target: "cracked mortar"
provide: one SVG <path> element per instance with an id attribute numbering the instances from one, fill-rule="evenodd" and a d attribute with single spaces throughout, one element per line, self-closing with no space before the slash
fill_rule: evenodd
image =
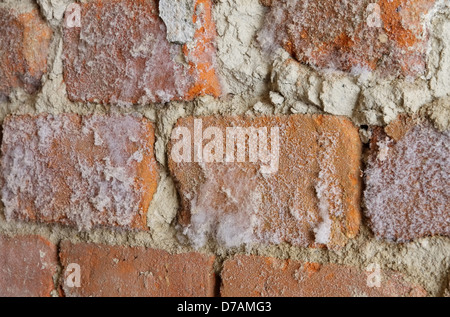
<path id="1" fill-rule="evenodd" d="M 218 36 L 216 42 L 219 73 L 225 93 L 221 100 L 206 96 L 190 102 L 175 102 L 152 105 L 144 104 L 126 108 L 88 103 L 76 103 L 68 100 L 62 74 L 62 20 L 65 9 L 73 0 L 24 0 L 20 1 L 0 0 L 0 7 L 12 7 L 22 12 L 38 7 L 54 31 L 48 62 L 48 73 L 42 77 L 42 90 L 32 97 L 20 89 L 15 89 L 6 101 L 0 101 L 0 121 L 8 114 L 64 113 L 69 112 L 85 115 L 96 113 L 138 113 L 154 122 L 156 127 L 156 158 L 160 165 L 159 185 L 148 212 L 149 232 L 129 232 L 98 228 L 85 233 L 64 226 L 5 221 L 3 212 L 0 213 L 0 233 L 12 236 L 19 234 L 40 234 L 56 244 L 65 239 L 72 241 L 158 248 L 173 253 L 193 251 L 186 238 L 177 230 L 176 219 L 179 203 L 176 190 L 167 168 L 166 148 L 176 119 L 192 115 L 243 115 L 250 116 L 297 113 L 329 113 L 348 116 L 356 125 L 386 125 L 400 113 L 415 113 L 428 118 L 441 130 L 449 129 L 450 102 L 450 2 L 441 0 L 425 20 L 431 31 L 431 39 L 428 54 L 428 74 L 415 80 L 381 79 L 372 73 L 363 73 L 356 76 L 334 71 L 320 71 L 296 62 L 284 50 L 279 50 L 276 56 L 266 56 L 259 47 L 257 35 L 264 22 L 267 9 L 256 0 L 216 0 L 213 8 Z M 432 296 L 444 295 L 443 287 L 450 270 L 450 239 L 441 237 L 422 238 L 409 243 L 399 244 L 376 240 L 367 228 L 362 227 L 360 235 L 338 251 L 300 248 L 287 245 L 257 245 L 227 249 L 211 241 L 199 251 L 217 255 L 215 269 L 220 272 L 223 261 L 237 253 L 244 253 L 311 262 L 349 264 L 364 270 L 371 262 L 404 273 L 409 281 L 422 284 Z M 191 14 L 188 1 L 180 1 L 162 9 L 162 17 L 169 30 L 168 37 L 171 42 L 183 43 L 191 38 L 191 25 L 178 17 Z M 366 144 L 371 133 L 361 128 L 361 138 Z M 60 270 L 55 276 L 55 286 L 60 275 Z M 168 1 L 160 0 L 161 6 Z"/>

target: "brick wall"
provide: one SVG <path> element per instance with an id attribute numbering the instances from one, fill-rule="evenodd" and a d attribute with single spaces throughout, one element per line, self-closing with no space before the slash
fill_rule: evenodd
<path id="1" fill-rule="evenodd" d="M 0 241 L 0 296 L 414 296 L 448 296 L 448 277 L 450 273 L 450 128 L 450 3 L 438 0 L 289 1 L 185 0 L 92 0 L 88 1 L 0 0 L 0 118 L 2 123 Z"/>

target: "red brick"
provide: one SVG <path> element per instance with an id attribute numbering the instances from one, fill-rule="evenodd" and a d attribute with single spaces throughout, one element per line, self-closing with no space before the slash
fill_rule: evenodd
<path id="1" fill-rule="evenodd" d="M 340 1 L 330 0 L 294 1 L 280 0 L 274 2 L 266 21 L 266 27 L 260 37 L 265 46 L 270 46 L 274 42 L 281 45 L 300 61 L 322 68 L 329 68 L 347 71 L 357 70 L 362 68 L 371 70 L 380 69 L 383 73 L 397 75 L 419 75 L 425 73 L 426 53 L 428 42 L 428 35 L 422 19 L 434 6 L 436 0 L 360 0 Z"/>
<path id="2" fill-rule="evenodd" d="M 49 297 L 54 287 L 53 276 L 57 271 L 57 255 L 56 246 L 47 240 L 39 236 L 22 236 L 8 237 L 0 235 L 0 297 Z"/>
<path id="3" fill-rule="evenodd" d="M 306 263 L 290 260 L 281 260 L 269 257 L 247 256 L 241 256 L 225 261 L 222 273 L 222 279 L 221 296 L 226 297 L 353 297 L 358 296 L 381 297 L 392 297 L 405 296 L 422 297 L 428 295 L 422 287 L 408 283 L 401 274 L 388 270 L 380 270 L 380 287 L 374 286 L 372 274 L 373 270 L 365 272 L 353 267 L 330 264 L 323 265 L 312 263 Z"/>
<path id="4" fill-rule="evenodd" d="M 154 128 L 152 123 L 145 119 L 131 116 L 109 115 L 80 116 L 73 114 L 50 115 L 45 114 L 36 116 L 10 116 L 5 119 L 3 128 L 2 159 L 2 174 L 4 181 L 2 192 L 2 200 L 5 205 L 5 212 L 7 219 L 17 219 L 44 222 L 56 222 L 68 225 L 75 225 L 80 229 L 89 229 L 94 226 L 104 225 L 123 228 L 146 229 L 146 214 L 153 195 L 156 190 L 158 176 L 157 165 L 154 155 Z"/>
<path id="5" fill-rule="evenodd" d="M 70 288 L 65 284 L 63 288 L 66 296 L 125 297 L 145 296 L 152 297 L 196 297 L 213 296 L 215 288 L 215 275 L 213 269 L 214 257 L 196 253 L 192 253 L 172 255 L 164 251 L 134 247 L 113 246 L 82 244 L 72 244 L 68 242 L 62 242 L 60 256 L 64 270 L 68 264 L 73 263 L 80 265 L 81 281 L 81 288 Z"/>
<path id="6" fill-rule="evenodd" d="M 0 8 L 0 19 L 2 22 L 0 25 L 0 97 L 9 94 L 12 88 L 22 87 L 29 93 L 34 93 L 40 86 L 41 77 L 47 70 L 47 58 L 52 32 L 48 25 L 42 19 L 37 10 L 33 10 L 27 13 L 20 14 L 12 10 L 8 10 Z"/>
<path id="7" fill-rule="evenodd" d="M 449 132 L 439 132 L 426 122 L 419 122 L 402 117 L 384 129 L 380 128 L 375 129 L 371 143 L 371 151 L 369 163 L 366 173 L 366 189 L 364 195 L 370 227 L 377 237 L 402 242 L 425 236 L 438 235 L 450 236 L 450 212 L 449 205 L 450 189 L 449 182 L 450 150 L 448 146 L 450 139 Z"/>
<path id="8" fill-rule="evenodd" d="M 294 116 L 261 117 L 253 119 L 241 117 L 221 117 L 185 118 L 178 120 L 174 133 L 184 127 L 189 130 L 194 139 L 194 120 L 202 120 L 204 133 L 208 127 L 218 127 L 224 136 L 222 148 L 226 153 L 226 127 L 257 128 L 267 128 L 268 136 L 279 127 L 279 167 L 277 173 L 263 174 L 262 161 L 250 162 L 247 151 L 245 162 L 184 162 L 178 162 L 174 158 L 181 138 L 174 135 L 169 147 L 169 167 L 176 181 L 183 207 L 178 221 L 185 226 L 185 231 L 196 245 L 202 245 L 208 237 L 208 233 L 225 246 L 233 246 L 245 243 L 280 243 L 285 242 L 301 246 L 321 246 L 325 243 L 331 248 L 343 245 L 358 233 L 360 221 L 360 165 L 361 143 L 356 129 L 349 120 L 342 117 L 326 116 L 292 115 Z M 328 238 L 319 238 L 313 231 L 320 226 L 324 229 L 328 228 L 331 232 Z M 212 141 L 205 136 L 204 147 Z M 327 215 L 331 220 L 326 222 Z"/>
<path id="9" fill-rule="evenodd" d="M 211 14 L 211 0 L 196 0 L 196 13 L 192 18 L 195 23 L 202 23 L 195 33 L 193 41 L 182 46 L 167 42 L 165 25 L 158 15 L 157 0 L 115 0 L 107 1 L 97 0 L 81 4 L 81 27 L 64 27 L 64 73 L 69 99 L 79 101 L 96 101 L 108 103 L 166 102 L 173 100 L 189 100 L 200 95 L 220 96 L 220 85 L 213 66 L 215 51 L 213 43 L 216 33 Z"/>

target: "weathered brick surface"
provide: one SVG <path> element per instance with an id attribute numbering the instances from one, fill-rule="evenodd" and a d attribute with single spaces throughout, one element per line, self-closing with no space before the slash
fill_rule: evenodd
<path id="1" fill-rule="evenodd" d="M 384 128 L 385 132 L 389 138 L 393 139 L 396 142 L 400 141 L 416 124 L 415 119 L 407 115 L 402 114 L 399 117 Z M 376 137 L 380 135 L 376 131 L 375 135 Z"/>
<path id="2" fill-rule="evenodd" d="M 146 213 L 156 187 L 158 172 L 153 150 L 154 140 L 154 129 L 152 123 L 145 119 L 130 116 L 110 115 L 79 116 L 74 114 L 61 114 L 63 115 L 11 116 L 6 118 L 3 125 L 2 162 L 2 199 L 7 219 L 21 219 L 29 221 L 54 222 L 70 225 L 76 225 L 80 229 L 89 229 L 94 226 L 105 225 L 126 228 L 146 229 Z"/>
<path id="3" fill-rule="evenodd" d="M 40 236 L 22 236 L 8 237 L 0 235 L 0 297 L 49 297 L 54 287 L 53 276 L 57 271 L 57 255 L 56 246 Z"/>
<path id="4" fill-rule="evenodd" d="M 419 75 L 425 71 L 425 55 L 427 48 L 428 35 L 422 19 L 434 6 L 436 0 L 361 0 L 339 1 L 332 0 L 294 1 L 281 0 L 273 1 L 271 10 L 267 18 L 265 30 L 261 33 L 260 37 L 264 45 L 268 47 L 276 43 L 281 45 L 300 61 L 323 68 L 330 68 L 348 71 L 361 71 L 362 68 L 372 70 L 379 69 L 386 73 L 397 75 Z"/>
<path id="5" fill-rule="evenodd" d="M 220 95 L 220 86 L 213 67 L 215 52 L 213 43 L 215 36 L 215 28 L 211 14 L 211 0 L 196 0 L 195 14 L 192 18 L 197 27 L 193 41 L 183 45 L 169 43 L 166 38 L 166 27 L 158 15 L 157 1 L 151 0 L 120 0 L 104 1 L 99 0 L 81 4 L 81 27 L 70 27 L 65 22 L 64 33 L 64 75 L 70 100 L 111 103 L 164 102 L 172 100 L 188 100 L 200 95 Z"/>
<path id="6" fill-rule="evenodd" d="M 331 264 L 322 265 L 313 263 L 303 263 L 291 260 L 281 260 L 272 258 L 253 256 L 236 256 L 235 258 L 225 261 L 222 276 L 221 296 L 228 297 L 320 297 L 353 297 L 357 296 L 382 297 L 412 296 L 417 297 L 427 296 L 426 292 L 422 287 L 406 282 L 401 274 L 387 270 L 380 270 L 381 274 L 380 287 L 376 287 L 376 282 L 370 274 L 374 271 L 364 272 L 356 268 Z"/>
<path id="7" fill-rule="evenodd" d="M 321 246 L 336 247 L 344 244 L 358 233 L 360 218 L 360 163 L 361 145 L 357 131 L 350 121 L 342 117 L 324 116 L 292 115 L 294 116 L 262 117 L 252 119 L 241 117 L 224 117 L 184 118 L 179 120 L 173 132 L 187 130 L 192 140 L 202 134 L 194 131 L 195 120 L 201 120 L 204 135 L 203 152 L 225 153 L 218 156 L 218 162 L 187 162 L 176 159 L 183 137 L 174 134 L 169 149 L 169 167 L 176 181 L 181 196 L 183 208 L 179 221 L 186 226 L 186 232 L 197 246 L 203 244 L 210 234 L 222 244 L 232 246 L 248 243 L 278 243 L 285 242 L 301 246 Z M 279 127 L 279 156 L 279 166 L 275 173 L 263 173 L 267 164 L 259 160 L 252 163 L 247 152 L 244 162 L 225 162 L 226 142 L 233 140 L 226 137 L 229 127 L 266 129 L 269 145 L 275 139 L 272 133 Z M 223 142 L 212 151 L 211 145 L 221 137 L 208 135 L 215 126 L 223 136 Z M 189 153 L 193 153 L 195 149 L 193 145 Z M 249 150 L 248 141 L 244 147 Z M 263 146 L 268 143 L 261 139 Z M 245 148 L 238 145 L 237 150 Z"/>
<path id="8" fill-rule="evenodd" d="M 403 117 L 394 122 L 384 129 L 380 128 L 375 129 L 371 143 L 371 155 L 368 167 L 366 171 L 366 188 L 364 193 L 370 227 L 377 237 L 402 242 L 421 237 L 433 235 L 443 235 L 450 236 L 450 210 L 449 206 L 450 190 L 450 150 L 449 146 L 450 138 L 450 131 L 439 132 L 426 122 L 418 123 Z"/>
<path id="9" fill-rule="evenodd" d="M 0 8 L 0 49 L 0 98 L 9 94 L 12 88 L 20 87 L 31 93 L 35 92 L 40 86 L 40 81 L 41 77 L 47 70 L 47 58 L 50 40 L 52 35 L 52 31 L 41 18 L 38 11 L 34 10 L 27 13 L 20 14 L 14 11 L 4 9 Z"/>
<path id="10" fill-rule="evenodd" d="M 81 288 L 69 288 L 65 283 L 63 289 L 66 296 L 79 296 L 114 297 L 147 296 L 152 297 L 213 296 L 215 287 L 215 277 L 213 269 L 214 257 L 195 253 L 172 255 L 164 251 L 139 247 L 133 248 L 129 247 L 82 244 L 72 244 L 68 242 L 62 242 L 60 256 L 64 270 L 70 262 L 80 265 L 81 275 Z"/>
<path id="11" fill-rule="evenodd" d="M 260 0 L 259 2 L 263 5 L 268 7 L 272 5 L 273 0 Z"/>

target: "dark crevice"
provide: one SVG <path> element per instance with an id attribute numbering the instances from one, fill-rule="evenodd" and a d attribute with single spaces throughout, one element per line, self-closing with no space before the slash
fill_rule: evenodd
<path id="1" fill-rule="evenodd" d="M 63 283 L 63 272 L 64 270 L 60 255 L 61 253 L 61 241 L 59 241 L 56 245 L 56 252 L 57 250 L 56 258 L 58 267 L 58 271 L 54 274 L 56 275 L 54 281 L 54 291 L 56 291 L 60 297 L 65 297 L 65 294 L 63 288 L 62 281 Z"/>
<path id="2" fill-rule="evenodd" d="M 214 295 L 212 296 L 217 297 L 221 297 L 221 291 L 222 283 L 221 272 L 219 273 L 215 273 L 215 278 Z"/>

